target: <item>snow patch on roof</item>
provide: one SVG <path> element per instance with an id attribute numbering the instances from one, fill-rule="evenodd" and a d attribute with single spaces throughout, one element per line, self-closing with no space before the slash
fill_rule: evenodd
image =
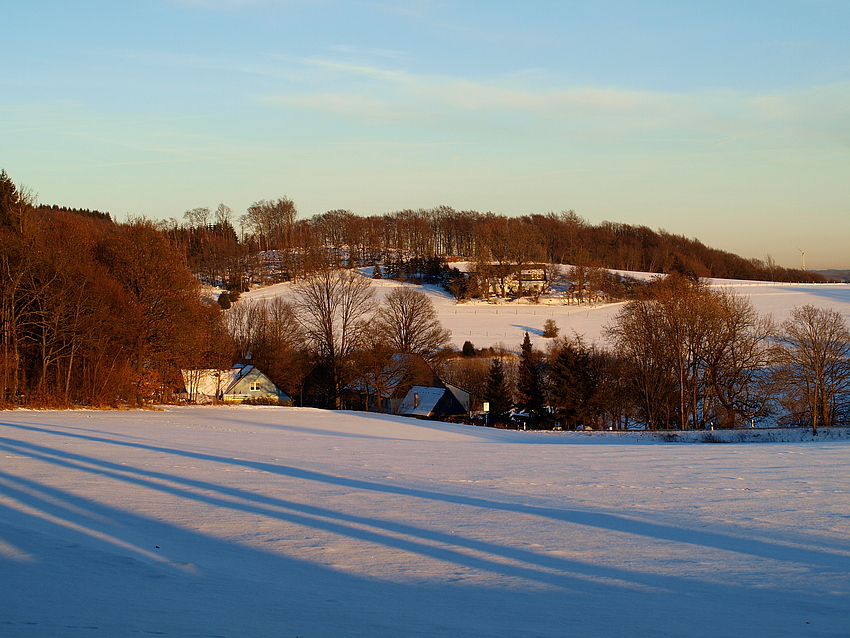
<path id="1" fill-rule="evenodd" d="M 197 370 L 182 370 L 182 376 L 188 392 L 194 395 L 203 395 L 213 397 L 226 393 L 251 371 L 254 366 L 250 365 L 237 364 L 228 370 L 217 370 L 213 369 Z"/>
<path id="2" fill-rule="evenodd" d="M 406 415 L 427 417 L 431 415 L 440 399 L 444 396 L 446 389 L 438 387 L 413 386 L 402 401 L 399 411 L 400 414 Z"/>

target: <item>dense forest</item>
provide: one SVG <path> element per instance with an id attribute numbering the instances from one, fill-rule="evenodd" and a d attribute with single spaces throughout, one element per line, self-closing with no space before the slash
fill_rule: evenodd
<path id="1" fill-rule="evenodd" d="M 136 403 L 140 401 L 170 398 L 181 366 L 226 364 L 217 345 L 227 338 L 222 328 L 219 307 L 202 302 L 197 281 L 188 270 L 182 253 L 152 223 L 141 220 L 117 225 L 106 215 L 35 206 L 30 195 L 18 189 L 4 172 L 0 173 L 0 403 L 51 405 Z"/>

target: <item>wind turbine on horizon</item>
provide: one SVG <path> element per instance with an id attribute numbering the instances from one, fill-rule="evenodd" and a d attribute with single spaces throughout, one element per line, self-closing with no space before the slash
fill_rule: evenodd
<path id="1" fill-rule="evenodd" d="M 803 252 L 799 247 L 797 247 L 798 251 L 802 252 L 801 253 L 801 256 L 802 270 L 806 272 L 805 254 L 804 250 Z"/>

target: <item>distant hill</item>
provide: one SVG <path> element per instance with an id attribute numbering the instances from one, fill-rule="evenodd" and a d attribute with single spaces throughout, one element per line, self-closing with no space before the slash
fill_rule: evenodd
<path id="1" fill-rule="evenodd" d="M 305 275 L 315 248 L 328 247 L 340 262 L 352 266 L 380 264 L 383 268 L 402 259 L 489 262 L 519 271 L 533 263 L 549 263 L 666 274 L 676 273 L 691 278 L 712 278 L 793 282 L 822 282 L 826 279 L 818 272 L 779 267 L 771 260 L 751 259 L 703 244 L 697 239 L 640 226 L 606 221 L 593 225 L 570 210 L 513 217 L 469 210 L 459 211 L 445 205 L 429 209 L 406 209 L 380 215 L 360 216 L 343 209 L 334 210 L 306 219 L 298 219 L 294 203 L 284 197 L 276 201 L 257 201 L 249 207 L 241 238 L 231 224 L 232 211 L 222 204 L 214 213 L 205 207 L 191 210 L 186 223 L 163 223 L 157 225 L 178 248 L 190 269 L 212 283 L 223 281 L 231 288 L 244 288 L 245 257 L 274 252 L 280 257 L 279 274 L 281 280 Z M 36 209 L 43 214 L 71 213 L 108 222 L 113 220 L 108 212 L 43 204 Z M 4 170 L 0 174 L 0 225 L 10 218 L 5 201 L 18 190 Z M 849 273 L 837 273 L 828 277 L 846 279 Z"/>
<path id="2" fill-rule="evenodd" d="M 850 282 L 850 270 L 843 270 L 829 269 L 827 270 L 812 271 L 824 276 L 827 280 L 834 281 L 841 281 Z"/>

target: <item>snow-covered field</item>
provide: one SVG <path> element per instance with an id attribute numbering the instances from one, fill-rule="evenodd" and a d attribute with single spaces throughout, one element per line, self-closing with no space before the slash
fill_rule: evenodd
<path id="1" fill-rule="evenodd" d="M 53 637 L 145 635 L 310 638 L 375 637 L 755 637 L 850 636 L 850 444 L 846 441 L 708 445 L 667 444 L 645 439 L 505 431 L 374 415 L 292 408 L 187 407 L 153 411 L 0 412 L 0 635 Z"/>
<path id="2" fill-rule="evenodd" d="M 554 319 L 562 334 L 569 336 L 576 334 L 591 342 L 601 340 L 604 326 L 613 320 L 623 304 L 567 305 L 560 299 L 542 299 L 539 304 L 533 304 L 528 298 L 518 302 L 490 303 L 483 301 L 471 301 L 459 304 L 445 291 L 435 286 L 414 286 L 430 296 L 443 325 L 451 331 L 454 344 L 459 348 L 467 339 L 479 348 L 503 344 L 507 349 L 518 350 L 527 330 L 536 346 L 543 349 L 545 341 L 542 337 L 544 321 Z M 850 284 L 790 284 L 728 280 L 709 280 L 711 285 L 749 298 L 757 312 L 763 315 L 770 315 L 778 322 L 785 320 L 793 307 L 807 305 L 832 308 L 841 313 L 850 322 Z M 259 299 L 291 295 L 291 284 L 284 283 L 250 291 L 242 295 L 242 299 Z M 379 301 L 395 287 L 412 285 L 384 279 L 373 281 Z M 645 278 L 651 276 L 646 273 L 627 273 L 632 276 Z M 372 269 L 362 269 L 367 275 Z"/>

